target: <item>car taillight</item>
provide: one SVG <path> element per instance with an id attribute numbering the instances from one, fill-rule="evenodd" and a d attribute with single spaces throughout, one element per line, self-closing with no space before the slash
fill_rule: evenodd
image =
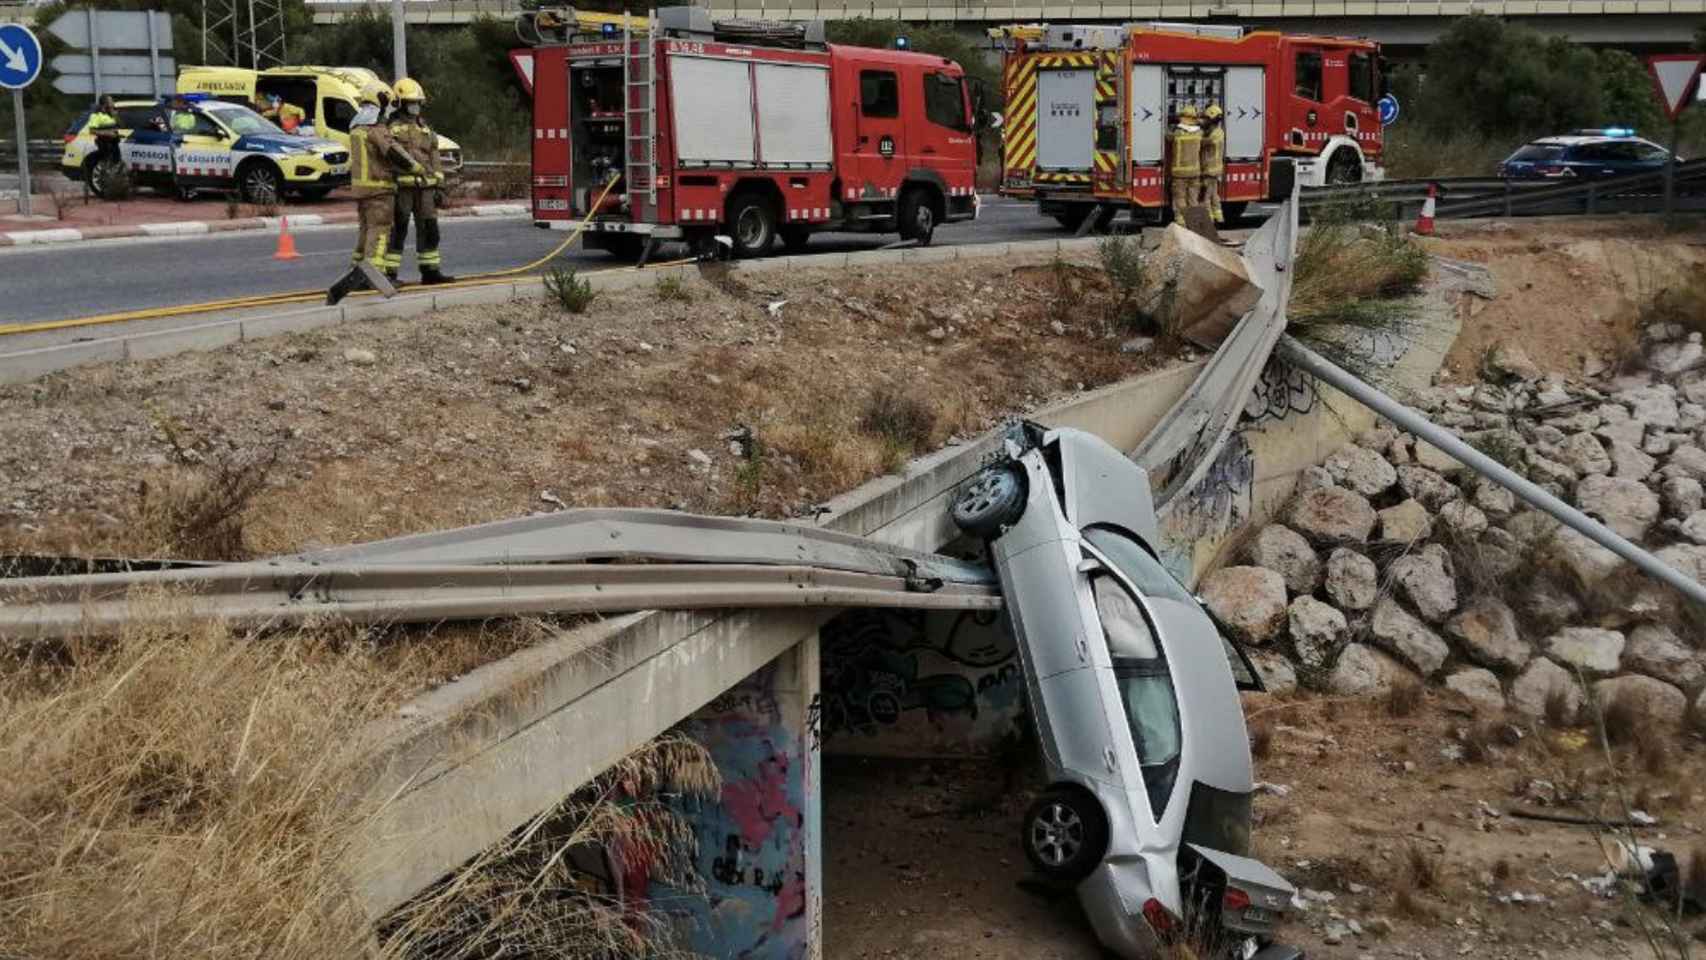
<path id="1" fill-rule="evenodd" d="M 66 133 L 62 135 L 63 142 L 67 144 L 71 143 L 76 139 L 77 135 L 74 133 Z"/>
<path id="2" fill-rule="evenodd" d="M 1145 903 L 1142 909 L 1144 918 L 1158 936 L 1166 937 L 1174 933 L 1178 926 L 1178 920 L 1156 899 L 1150 898 Z"/>
<path id="3" fill-rule="evenodd" d="M 1251 906 L 1251 900 L 1247 893 L 1236 888 L 1228 888 L 1223 897 L 1223 910 L 1236 912 L 1243 911 Z"/>

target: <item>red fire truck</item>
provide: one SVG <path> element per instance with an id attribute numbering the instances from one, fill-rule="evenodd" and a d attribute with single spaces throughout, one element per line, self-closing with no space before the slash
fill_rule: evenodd
<path id="1" fill-rule="evenodd" d="M 658 241 L 682 240 L 696 253 L 713 252 L 720 236 L 740 256 L 764 255 L 778 236 L 789 249 L 799 249 L 815 231 L 891 232 L 928 244 L 937 225 L 976 217 L 974 118 L 961 67 L 946 58 L 896 50 L 848 47 L 825 44 L 822 25 L 712 20 L 701 7 L 671 7 L 645 18 L 548 10 L 525 14 L 518 31 L 533 48 L 511 55 L 533 92 L 532 204 L 537 226 L 570 230 L 591 212 L 584 243 L 626 258 L 646 258 Z"/>
<path id="2" fill-rule="evenodd" d="M 1004 52 L 1003 195 L 1037 200 L 1041 212 L 1074 229 L 1093 215 L 1106 223 L 1122 208 L 1138 212 L 1160 211 L 1168 202 L 1168 132 L 1185 103 L 1202 110 L 1218 102 L 1225 113 L 1227 170 L 1221 187 L 1227 215 L 1236 217 L 1248 202 L 1286 198 L 1294 182 L 1306 186 L 1381 178 L 1382 128 L 1377 105 L 1383 88 L 1378 44 L 1366 40 L 1245 32 L 1237 26 L 1150 23 L 1121 25 L 1011 25 L 988 31 Z"/>

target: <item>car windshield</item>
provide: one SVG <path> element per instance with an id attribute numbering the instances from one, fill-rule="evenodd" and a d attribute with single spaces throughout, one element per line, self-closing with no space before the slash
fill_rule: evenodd
<path id="1" fill-rule="evenodd" d="M 1194 603 L 1192 596 L 1137 540 L 1113 528 L 1093 526 L 1083 530 L 1085 540 L 1107 557 L 1108 561 L 1145 597 L 1166 599 L 1186 603 Z"/>
<path id="2" fill-rule="evenodd" d="M 1517 151 L 1510 157 L 1508 162 L 1545 162 L 1558 159 L 1563 153 L 1565 149 L 1563 145 L 1551 144 L 1532 143 L 1524 146 Z"/>
<path id="3" fill-rule="evenodd" d="M 225 105 L 216 107 L 204 108 L 205 112 L 216 119 L 238 136 L 244 136 L 254 134 L 284 134 L 280 128 L 248 108 L 234 105 Z"/>
<path id="4" fill-rule="evenodd" d="M 1121 693 L 1136 753 L 1145 768 L 1168 764 L 1179 755 L 1181 736 L 1178 708 L 1171 678 L 1152 629 L 1135 599 L 1113 576 L 1102 574 L 1092 578 L 1091 587 Z"/>

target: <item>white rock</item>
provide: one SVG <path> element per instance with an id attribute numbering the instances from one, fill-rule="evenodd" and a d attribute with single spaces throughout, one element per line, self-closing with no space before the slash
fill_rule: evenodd
<path id="1" fill-rule="evenodd" d="M 1698 582 L 1706 583 L 1706 546 L 1683 543 L 1675 543 L 1654 551 L 1657 558 Z"/>
<path id="2" fill-rule="evenodd" d="M 1706 503 L 1706 489 L 1696 478 L 1683 476 L 1666 478 L 1660 484 L 1660 494 L 1665 516 L 1685 518 L 1700 510 Z"/>
<path id="3" fill-rule="evenodd" d="M 1432 518 L 1420 502 L 1412 498 L 1377 512 L 1379 523 L 1379 539 L 1386 541 L 1404 543 L 1426 539 L 1432 534 Z"/>
<path id="4" fill-rule="evenodd" d="M 1625 561 L 1615 553 L 1593 541 L 1571 528 L 1559 525 L 1546 544 L 1546 554 L 1567 569 L 1583 587 L 1591 589 L 1625 566 Z"/>
<path id="5" fill-rule="evenodd" d="M 1706 450 L 1691 443 L 1673 449 L 1667 460 L 1667 466 L 1680 468 L 1686 475 L 1699 479 L 1706 480 Z"/>
<path id="6" fill-rule="evenodd" d="M 1437 510 L 1447 502 L 1459 497 L 1460 493 L 1456 486 L 1436 471 L 1417 465 L 1404 465 L 1397 468 L 1398 484 L 1406 495 L 1419 501 L 1429 510 Z"/>
<path id="7" fill-rule="evenodd" d="M 1310 596 L 1299 596 L 1291 603 L 1288 614 L 1288 627 L 1294 650 L 1300 663 L 1307 667 L 1323 669 L 1330 661 L 1347 634 L 1347 621 L 1339 610 Z"/>
<path id="8" fill-rule="evenodd" d="M 1439 518 L 1446 528 L 1461 537 L 1474 539 L 1488 528 L 1488 520 L 1484 513 L 1466 501 L 1460 499 L 1452 501 L 1441 508 Z"/>
<path id="9" fill-rule="evenodd" d="M 1679 418 L 1678 429 L 1682 431 L 1694 431 L 1706 423 L 1706 406 L 1692 403 L 1681 403 L 1679 407 Z"/>
<path id="10" fill-rule="evenodd" d="M 1531 656 L 1530 646 L 1522 640 L 1514 613 L 1502 600 L 1490 595 L 1482 595 L 1447 623 L 1445 630 L 1458 644 L 1468 658 L 1485 666 L 1503 670 L 1519 669 L 1527 663 Z"/>
<path id="11" fill-rule="evenodd" d="M 345 350 L 343 355 L 346 362 L 359 366 L 373 366 L 377 361 L 377 355 L 372 351 L 364 348 L 352 347 Z"/>
<path id="12" fill-rule="evenodd" d="M 1310 490 L 1334 486 L 1335 482 L 1332 476 L 1324 467 L 1317 465 L 1310 465 L 1299 472 L 1296 493 L 1300 495 Z"/>
<path id="13" fill-rule="evenodd" d="M 1252 649 L 1247 651 L 1252 664 L 1267 691 L 1274 694 L 1288 694 L 1295 691 L 1298 685 L 1295 669 L 1289 659 L 1282 654 L 1269 650 Z"/>
<path id="14" fill-rule="evenodd" d="M 1563 691 L 1566 701 L 1567 712 L 1572 716 L 1579 710 L 1583 699 L 1582 690 L 1571 672 L 1544 658 L 1536 658 L 1512 683 L 1509 699 L 1510 706 L 1522 713 L 1535 717 L 1545 717 L 1547 699 L 1557 690 Z"/>
<path id="15" fill-rule="evenodd" d="M 1698 731 L 1706 732 L 1706 689 L 1703 689 L 1696 697 L 1691 711 L 1693 725 Z"/>
<path id="16" fill-rule="evenodd" d="M 1475 409 L 1488 412 L 1504 412 L 1513 408 L 1511 394 L 1506 389 L 1492 383 L 1482 382 L 1475 385 L 1469 402 Z"/>
<path id="17" fill-rule="evenodd" d="M 1365 610 L 1374 604 L 1378 591 L 1378 570 L 1371 559 L 1346 547 L 1332 550 L 1327 563 L 1325 581 L 1325 591 L 1332 602 L 1342 609 L 1357 611 Z"/>
<path id="18" fill-rule="evenodd" d="M 1575 503 L 1581 511 L 1598 519 L 1612 530 L 1631 540 L 1640 541 L 1659 514 L 1660 505 L 1658 496 L 1645 485 L 1633 480 L 1594 475 L 1583 478 L 1575 488 Z"/>
<path id="19" fill-rule="evenodd" d="M 1489 479 L 1481 478 L 1475 484 L 1472 502 L 1491 519 L 1502 519 L 1511 515 L 1515 508 L 1516 500 L 1515 495 L 1507 488 Z"/>
<path id="20" fill-rule="evenodd" d="M 1423 675 L 1428 676 L 1436 672 L 1450 655 L 1449 646 L 1423 622 L 1412 615 L 1389 596 L 1377 602 L 1369 627 L 1370 636 L 1381 648 L 1391 653 Z"/>
<path id="21" fill-rule="evenodd" d="M 1537 448 L 1530 448 L 1526 455 L 1530 478 L 1538 484 L 1554 483 L 1566 489 L 1575 483 L 1577 475 L 1575 470 L 1538 452 Z"/>
<path id="22" fill-rule="evenodd" d="M 1435 623 L 1443 622 L 1457 607 L 1456 587 L 1451 575 L 1435 557 L 1425 554 L 1411 553 L 1392 562 L 1387 571 L 1388 576 L 1397 586 L 1400 592 L 1425 620 Z"/>
<path id="23" fill-rule="evenodd" d="M 1706 664 L 1699 655 L 1681 643 L 1669 628 L 1656 624 L 1643 624 L 1631 630 L 1621 661 L 1624 670 L 1653 677 L 1686 690 L 1695 688 L 1706 676 Z"/>
<path id="24" fill-rule="evenodd" d="M 1331 692 L 1346 696 L 1365 696 L 1383 693 L 1402 678 L 1414 678 L 1414 674 L 1398 662 L 1381 651 L 1365 644 L 1351 643 L 1342 651 L 1328 680 L 1328 687 Z"/>
<path id="25" fill-rule="evenodd" d="M 1366 542 L 1374 526 L 1376 518 L 1373 508 L 1364 497 L 1351 491 L 1336 487 L 1311 490 L 1301 495 L 1293 506 L 1290 525 L 1315 543 L 1327 546 Z"/>
<path id="26" fill-rule="evenodd" d="M 696 464 L 700 466 L 709 466 L 712 462 L 712 458 L 702 450 L 695 448 L 687 451 L 688 458 Z"/>
<path id="27" fill-rule="evenodd" d="M 1581 668 L 1586 674 L 1603 676 L 1617 673 L 1626 639 L 1622 633 L 1614 630 L 1578 626 L 1561 628 L 1544 642 L 1549 656 L 1564 666 Z"/>
<path id="28" fill-rule="evenodd" d="M 1512 378 L 1528 382 L 1539 380 L 1543 374 L 1538 365 L 1518 346 L 1500 343 L 1487 355 L 1487 365 L 1493 372 Z"/>
<path id="29" fill-rule="evenodd" d="M 1647 428 L 1646 423 L 1633 417 L 1626 408 L 1615 404 L 1603 404 L 1594 412 L 1601 422 L 1597 428 L 1592 428 L 1597 435 L 1609 440 L 1620 439 L 1635 445 L 1641 445 Z"/>
<path id="30" fill-rule="evenodd" d="M 1595 702 L 1604 710 L 1617 700 L 1624 699 L 1640 705 L 1655 722 L 1668 726 L 1681 725 L 1689 704 L 1683 692 L 1670 684 L 1648 676 L 1628 675 L 1600 681 L 1593 684 L 1592 690 Z"/>
<path id="31" fill-rule="evenodd" d="M 1326 459 L 1324 466 L 1339 485 L 1368 497 L 1376 496 L 1388 489 L 1396 482 L 1396 470 L 1380 454 L 1364 446 L 1349 444 L 1341 447 Z"/>
<path id="32" fill-rule="evenodd" d="M 1320 584 L 1323 570 L 1322 562 L 1302 535 L 1281 524 L 1270 524 L 1263 528 L 1251 544 L 1249 555 L 1251 563 L 1280 573 L 1288 590 L 1295 594 L 1312 594 Z"/>
<path id="33" fill-rule="evenodd" d="M 1442 683 L 1445 687 L 1463 696 L 1476 705 L 1486 707 L 1495 712 L 1504 710 L 1506 705 L 1505 699 L 1499 680 L 1491 671 L 1476 666 L 1460 669 L 1448 675 Z"/>
<path id="34" fill-rule="evenodd" d="M 1384 452 L 1398 436 L 1398 432 L 1394 428 L 1387 426 L 1380 426 L 1359 432 L 1355 438 L 1355 443 L 1359 445 L 1378 452 Z"/>
<path id="35" fill-rule="evenodd" d="M 1421 466 L 1432 470 L 1446 477 L 1452 477 L 1467 469 L 1465 465 L 1428 442 L 1419 439 L 1415 441 L 1414 454 L 1415 462 Z"/>
<path id="36" fill-rule="evenodd" d="M 1668 384 L 1653 384 L 1622 391 L 1615 395 L 1615 399 L 1629 409 L 1632 418 L 1650 428 L 1666 430 L 1677 428 L 1680 418 L 1675 397 L 1676 390 Z"/>
<path id="37" fill-rule="evenodd" d="M 1230 566 L 1212 572 L 1202 581 L 1200 593 L 1209 611 L 1234 639 L 1244 643 L 1260 646 L 1275 638 L 1284 626 L 1287 615 L 1286 589 L 1283 577 L 1277 572 L 1254 566 Z"/>
<path id="38" fill-rule="evenodd" d="M 1693 544 L 1706 544 L 1706 510 L 1698 510 L 1681 520 L 1680 527 L 1680 533 Z"/>
<path id="39" fill-rule="evenodd" d="M 1622 440 L 1611 440 L 1609 454 L 1612 476 L 1635 481 L 1642 481 L 1656 469 L 1656 461 L 1636 446 Z"/>
<path id="40" fill-rule="evenodd" d="M 1685 342 L 1664 342 L 1651 345 L 1646 352 L 1645 362 L 1646 368 L 1662 375 L 1673 375 L 1699 366 L 1706 355 L 1706 350 L 1699 343 Z"/>
<path id="41" fill-rule="evenodd" d="M 1609 474 L 1613 464 L 1599 438 L 1589 433 L 1578 433 L 1568 438 L 1558 449 L 1559 460 L 1580 474 Z"/>

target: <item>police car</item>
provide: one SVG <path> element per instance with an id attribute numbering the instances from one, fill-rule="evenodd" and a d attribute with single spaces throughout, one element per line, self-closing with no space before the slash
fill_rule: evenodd
<path id="1" fill-rule="evenodd" d="M 270 204 L 292 194 L 318 200 L 350 180 L 349 148 L 332 141 L 288 134 L 247 107 L 192 94 L 180 98 L 188 104 L 186 111 L 173 110 L 173 99 L 116 102 L 118 127 L 111 141 L 96 136 L 89 126 L 90 113 L 81 114 L 66 131 L 61 170 L 70 179 L 87 181 L 92 192 L 105 199 L 112 193 L 119 173 L 128 172 L 130 183 L 190 198 L 199 192 L 237 192 L 247 203 Z"/>
<path id="2" fill-rule="evenodd" d="M 1500 176 L 1511 179 L 1543 179 L 1593 177 L 1648 172 L 1662 169 L 1670 161 L 1670 153 L 1664 147 L 1635 135 L 1633 130 L 1625 128 L 1580 129 L 1571 134 L 1540 138 L 1523 145 L 1500 165 Z"/>

